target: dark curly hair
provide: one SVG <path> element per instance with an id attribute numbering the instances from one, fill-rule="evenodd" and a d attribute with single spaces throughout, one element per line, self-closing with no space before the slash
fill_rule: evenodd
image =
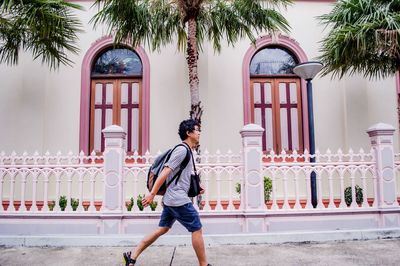
<path id="1" fill-rule="evenodd" d="M 191 132 L 195 130 L 195 126 L 196 126 L 200 127 L 199 123 L 196 120 L 192 119 L 189 119 L 182 121 L 179 126 L 179 130 L 178 133 L 182 141 L 188 138 L 187 132 Z"/>

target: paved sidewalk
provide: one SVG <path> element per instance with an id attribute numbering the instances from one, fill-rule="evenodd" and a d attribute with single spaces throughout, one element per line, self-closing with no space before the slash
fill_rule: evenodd
<path id="1" fill-rule="evenodd" d="M 369 265 L 400 265 L 400 238 L 375 240 L 308 243 L 229 245 L 218 245 L 207 248 L 208 260 L 214 266 L 230 266 L 249 265 L 253 266 L 272 265 Z M 121 253 L 128 249 L 124 247 L 20 247 L 0 247 L 0 266 L 27 265 L 34 266 L 50 265 L 54 266 L 97 265 L 123 265 Z M 138 261 L 137 266 L 166 266 L 170 265 L 177 266 L 186 266 L 197 265 L 196 258 L 191 246 L 153 246 L 144 252 Z"/>

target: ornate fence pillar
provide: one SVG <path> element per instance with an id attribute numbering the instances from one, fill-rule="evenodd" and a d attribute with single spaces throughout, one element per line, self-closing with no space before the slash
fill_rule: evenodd
<path id="1" fill-rule="evenodd" d="M 375 159 L 376 191 L 376 197 L 377 205 L 379 209 L 390 211 L 393 207 L 398 207 L 396 185 L 396 175 L 394 161 L 393 136 L 395 130 L 391 125 L 380 123 L 378 123 L 369 128 L 367 132 L 369 135 Z M 400 225 L 399 217 L 398 214 L 391 214 L 386 212 L 382 212 L 381 221 L 381 227 L 391 227 Z"/>
<path id="2" fill-rule="evenodd" d="M 249 212 L 264 210 L 265 209 L 264 190 L 264 184 L 262 172 L 262 137 L 264 129 L 255 124 L 249 124 L 244 126 L 240 132 L 242 137 L 244 169 L 244 178 L 241 191 L 241 203 L 244 211 Z"/>
<path id="3" fill-rule="evenodd" d="M 104 160 L 104 194 L 102 206 L 102 212 L 107 218 L 103 220 L 103 233 L 121 233 L 121 221 L 120 217 L 122 214 L 124 205 L 123 192 L 123 169 L 125 157 L 125 140 L 126 134 L 121 126 L 111 125 L 103 130 L 105 141 L 105 149 L 103 154 Z"/>

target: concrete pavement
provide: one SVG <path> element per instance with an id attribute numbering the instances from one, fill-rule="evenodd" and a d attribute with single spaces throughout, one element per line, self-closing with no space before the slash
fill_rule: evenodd
<path id="1" fill-rule="evenodd" d="M 400 265 L 400 238 L 392 239 L 363 240 L 351 241 L 333 241 L 313 243 L 302 242 L 298 243 L 229 245 L 217 245 L 207 246 L 207 254 L 210 262 L 213 266 L 266 265 L 383 265 Z M 0 250 L 0 266 L 7 266 L 28 265 L 32 266 L 53 265 L 69 266 L 82 265 L 109 265 L 123 265 L 121 253 L 129 249 L 125 247 L 23 247 L 19 246 L 13 247 L 2 246 Z M 153 246 L 146 250 L 138 260 L 137 266 L 166 266 L 170 265 L 177 266 L 185 266 L 196 265 L 196 258 L 192 247 L 188 245 L 181 246 Z"/>

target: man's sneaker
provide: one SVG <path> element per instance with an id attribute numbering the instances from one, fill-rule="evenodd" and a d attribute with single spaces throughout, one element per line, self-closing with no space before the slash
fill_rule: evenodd
<path id="1" fill-rule="evenodd" d="M 136 260 L 132 259 L 131 256 L 131 252 L 125 252 L 124 254 L 123 252 L 123 257 L 125 262 L 125 266 L 130 266 L 135 265 Z"/>

